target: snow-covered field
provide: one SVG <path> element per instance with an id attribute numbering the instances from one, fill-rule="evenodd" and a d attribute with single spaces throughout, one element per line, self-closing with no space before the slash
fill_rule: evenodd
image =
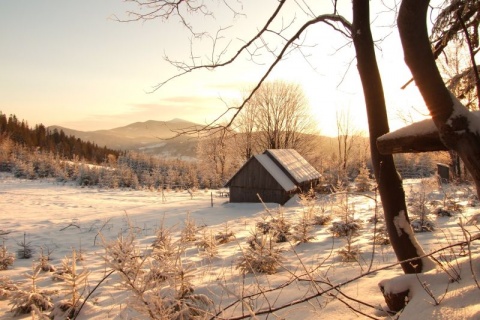
<path id="1" fill-rule="evenodd" d="M 352 247 L 361 251 L 357 262 L 344 262 L 337 251 L 346 245 L 346 238 L 333 237 L 327 226 L 314 226 L 310 234 L 315 237 L 309 242 L 297 245 L 295 241 L 280 243 L 282 262 L 277 273 L 271 275 L 247 273 L 245 277 L 235 265 L 248 246 L 246 239 L 251 236 L 257 222 L 270 219 L 269 213 L 278 212 L 277 204 L 267 204 L 268 210 L 261 204 L 231 204 L 214 191 L 199 190 L 192 193 L 185 191 L 140 191 L 87 188 L 59 184 L 52 180 L 20 180 L 2 172 L 0 176 L 0 231 L 10 232 L 3 237 L 8 251 L 15 253 L 24 239 L 33 246 L 35 253 L 32 259 L 17 259 L 9 269 L 0 272 L 0 278 L 7 277 L 24 290 L 30 290 L 31 282 L 25 275 L 36 264 L 41 250 L 51 252 L 51 263 L 59 269 L 65 256 L 71 257 L 73 249 L 83 258 L 77 264 L 77 270 L 89 269 L 86 288 L 81 290 L 83 298 L 93 290 L 77 319 L 140 319 L 148 318 L 129 309 L 128 298 L 132 294 L 121 285 L 120 276 L 115 273 L 105 279 L 98 288 L 94 288 L 110 270 L 104 259 L 105 249 L 101 240 L 109 241 L 133 233 L 140 252 L 149 252 L 161 225 L 172 229 L 177 238 L 188 214 L 198 225 L 197 239 L 208 233 L 217 234 L 227 229 L 235 234 L 235 240 L 218 246 L 218 253 L 213 257 L 204 256 L 193 241 L 181 255 L 181 264 L 190 271 L 194 292 L 204 294 L 214 302 L 207 320 L 218 313 L 219 318 L 252 317 L 263 310 L 293 304 L 270 314 L 268 319 L 355 319 L 367 317 L 388 318 L 386 313 L 377 309 L 387 308 L 378 286 L 379 282 L 402 274 L 390 245 L 373 245 L 374 224 L 370 220 L 376 211 L 372 193 L 349 196 L 349 210 L 354 210 L 354 218 L 362 220 L 362 228 L 354 240 Z M 459 246 L 443 252 L 444 259 L 451 261 L 445 268 L 450 273 L 459 273 L 461 280 L 450 283 L 442 268 L 425 275 L 406 277 L 392 284 L 395 288 L 411 283 L 414 296 L 402 314 L 402 319 L 480 319 L 480 289 L 475 282 L 475 273 L 480 280 L 480 269 L 474 260 L 472 273 L 468 256 L 462 256 Z M 467 206 L 470 193 L 466 187 L 459 187 L 454 197 L 464 206 L 462 212 L 450 217 L 432 217 L 437 226 L 435 231 L 415 234 L 426 253 L 466 239 L 458 224 L 461 218 L 464 223 L 479 212 L 478 208 Z M 38 289 L 58 289 L 52 300 L 64 299 L 68 294 L 62 281 L 53 281 L 51 273 L 45 272 L 37 283 Z M 294 225 L 298 223 L 308 207 L 293 199 L 284 208 L 284 216 Z M 320 197 L 315 204 L 315 210 L 333 214 L 340 207 L 333 200 Z M 33 318 L 29 315 L 14 317 L 7 298 L 0 301 L 0 319 Z M 419 180 L 407 180 L 404 187 L 408 193 L 411 185 L 418 192 Z M 479 255 L 478 242 L 473 241 L 470 248 L 473 258 Z M 262 291 L 241 303 L 229 306 L 241 297 Z M 474 236 L 480 230 L 474 225 L 468 225 L 465 229 Z M 437 191 L 429 196 L 441 200 L 444 194 Z M 301 303 L 292 303 L 310 296 L 316 296 Z M 433 256 L 440 260 L 440 252 Z"/>

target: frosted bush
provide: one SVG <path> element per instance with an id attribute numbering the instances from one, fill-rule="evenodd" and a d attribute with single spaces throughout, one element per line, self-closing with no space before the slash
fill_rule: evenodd
<path id="1" fill-rule="evenodd" d="M 214 237 L 215 241 L 219 244 L 225 244 L 233 240 L 234 240 L 235 237 L 233 231 L 231 231 L 229 227 L 228 222 L 225 222 L 224 226 L 224 230 L 220 232 Z"/>
<path id="2" fill-rule="evenodd" d="M 318 214 L 313 217 L 312 222 L 313 225 L 317 225 L 322 226 L 326 225 L 331 222 L 332 218 L 331 215 L 325 214 Z"/>
<path id="3" fill-rule="evenodd" d="M 337 237 L 341 237 L 353 235 L 357 235 L 362 226 L 361 227 L 361 222 L 357 220 L 353 220 L 353 221 L 346 222 L 342 221 L 336 221 L 332 223 L 332 227 L 329 228 L 329 231 L 333 233 L 333 235 Z"/>
<path id="4" fill-rule="evenodd" d="M 196 240 L 196 236 L 197 228 L 195 220 L 192 218 L 190 212 L 188 212 L 184 222 L 184 227 L 182 231 L 181 232 L 181 241 L 182 243 L 195 241 Z"/>
<path id="5" fill-rule="evenodd" d="M 213 257 L 218 253 L 217 243 L 215 238 L 212 234 L 212 232 L 206 232 L 206 230 L 203 234 L 202 239 L 196 242 L 195 244 L 199 250 L 201 250 L 206 256 Z"/>
<path id="6" fill-rule="evenodd" d="M 416 219 L 412 221 L 411 220 L 411 225 L 414 232 L 430 232 L 435 230 L 435 223 L 427 219 Z"/>
<path id="7" fill-rule="evenodd" d="M 163 261 L 171 259 L 182 252 L 181 248 L 177 242 L 173 241 L 172 234 L 172 230 L 164 228 L 163 224 L 156 232 L 156 236 L 154 241 L 152 244 L 153 250 L 152 254 L 153 258 L 159 261 Z"/>
<path id="8" fill-rule="evenodd" d="M 371 188 L 371 186 L 370 173 L 365 163 L 363 163 L 361 167 L 358 175 L 355 179 L 355 185 L 356 191 L 361 192 L 369 191 Z"/>
<path id="9" fill-rule="evenodd" d="M 4 243 L 0 249 L 0 270 L 5 270 L 14 263 L 15 259 L 14 255 L 12 253 L 8 252 L 6 246 L 5 247 Z"/>
<path id="10" fill-rule="evenodd" d="M 80 288 L 85 287 L 87 279 L 89 273 L 88 270 L 84 269 L 80 272 L 77 272 L 76 259 L 77 261 L 75 249 L 72 253 L 72 256 L 70 268 L 70 272 L 66 272 L 59 276 L 64 282 L 64 284 L 67 289 L 67 296 L 70 299 L 61 300 L 54 304 L 52 313 L 51 313 L 50 317 L 54 318 L 56 317 L 64 319 L 73 319 L 78 311 L 80 304 Z"/>
<path id="11" fill-rule="evenodd" d="M 254 235 L 249 244 L 250 244 L 243 252 L 242 256 L 238 259 L 236 267 L 238 269 L 243 273 L 261 273 L 272 274 L 276 273 L 283 259 L 281 255 L 281 250 L 276 247 L 276 242 L 267 235 L 254 236 Z"/>
<path id="12" fill-rule="evenodd" d="M 10 298 L 9 305 L 13 305 L 11 309 L 14 315 L 29 314 L 36 308 L 41 311 L 49 310 L 53 305 L 51 299 L 51 295 L 57 292 L 50 290 L 41 290 L 37 288 L 37 282 L 40 268 L 34 268 L 32 273 L 25 275 L 30 281 L 30 286 L 29 290 L 18 289 L 18 290 L 12 292 Z"/>
<path id="13" fill-rule="evenodd" d="M 5 299 L 10 297 L 12 293 L 13 292 L 18 290 L 19 289 L 18 287 L 12 280 L 5 276 L 0 276 L 0 299 Z"/>

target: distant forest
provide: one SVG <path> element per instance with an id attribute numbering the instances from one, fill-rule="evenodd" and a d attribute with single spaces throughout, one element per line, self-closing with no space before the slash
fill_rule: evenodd
<path id="1" fill-rule="evenodd" d="M 34 128 L 30 128 L 25 120 L 19 121 L 15 114 L 8 117 L 0 111 L 0 136 L 7 136 L 15 143 L 31 150 L 36 150 L 44 152 L 50 152 L 58 155 L 66 159 L 74 159 L 75 157 L 91 163 L 103 163 L 109 154 L 115 155 L 117 158 L 121 151 L 110 149 L 105 147 L 101 147 L 91 142 L 82 140 L 72 135 L 66 135 L 62 130 L 58 131 L 57 129 L 50 131 L 42 124 L 36 124 Z"/>

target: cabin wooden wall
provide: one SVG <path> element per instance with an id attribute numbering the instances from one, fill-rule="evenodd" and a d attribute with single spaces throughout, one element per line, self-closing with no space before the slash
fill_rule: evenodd
<path id="1" fill-rule="evenodd" d="M 261 195 L 263 202 L 271 202 L 283 204 L 291 197 L 268 172 L 254 157 L 245 164 L 245 166 L 229 181 L 230 193 L 230 202 L 259 202 L 257 193 Z"/>

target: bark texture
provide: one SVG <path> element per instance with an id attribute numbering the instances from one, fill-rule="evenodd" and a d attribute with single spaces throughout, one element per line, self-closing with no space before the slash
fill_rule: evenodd
<path id="1" fill-rule="evenodd" d="M 357 65 L 363 87 L 368 119 L 372 161 L 382 203 L 384 211 L 386 225 L 392 246 L 399 261 L 415 258 L 425 254 L 415 239 L 409 223 L 402 181 L 396 169 L 392 155 L 381 155 L 376 148 L 376 139 L 389 131 L 387 115 L 382 83 L 376 59 L 373 40 L 370 28 L 369 0 L 353 0 L 353 19 L 352 34 L 357 57 Z M 418 259 L 413 262 L 401 264 L 405 273 L 417 273 L 425 271 L 433 265 L 429 259 Z"/>

